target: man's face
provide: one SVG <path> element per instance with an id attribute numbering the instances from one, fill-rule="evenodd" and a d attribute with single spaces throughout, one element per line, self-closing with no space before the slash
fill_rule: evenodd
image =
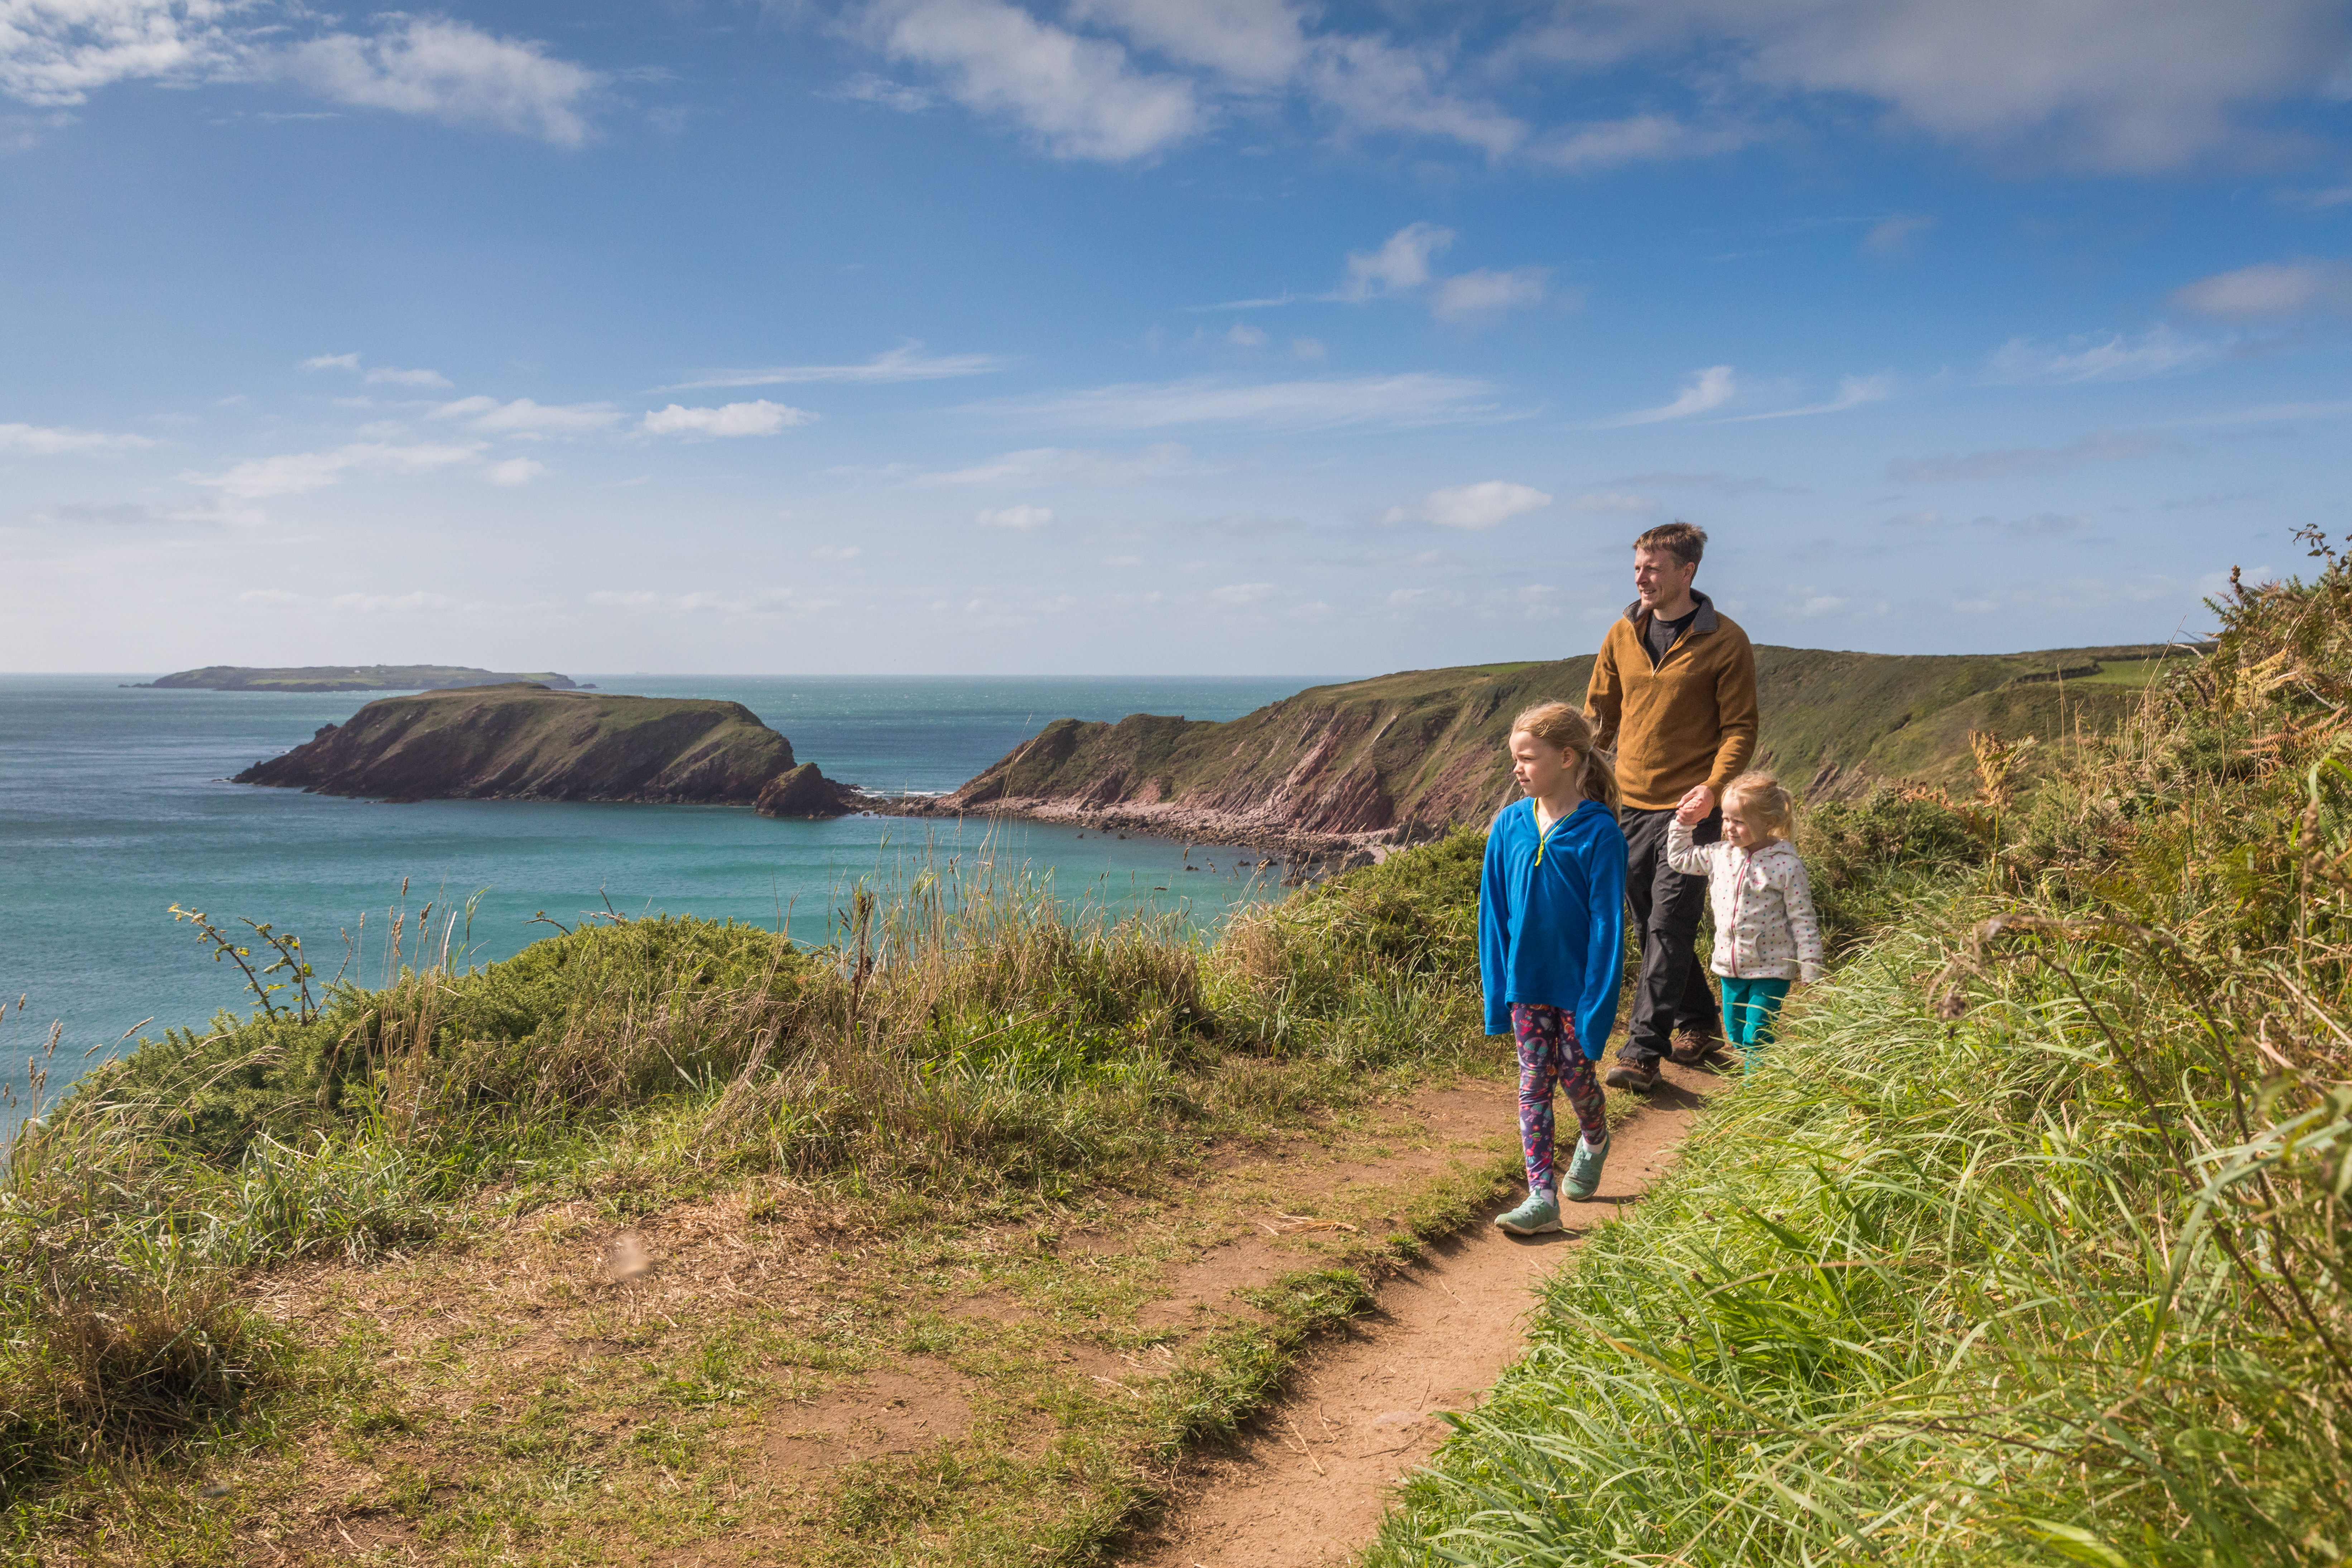
<path id="1" fill-rule="evenodd" d="M 1679 605 L 1691 586 L 1698 563 L 1685 563 L 1668 551 L 1653 548 L 1636 548 L 1634 552 L 1634 582 L 1638 599 L 1644 609 L 1654 611 L 1662 605 Z"/>

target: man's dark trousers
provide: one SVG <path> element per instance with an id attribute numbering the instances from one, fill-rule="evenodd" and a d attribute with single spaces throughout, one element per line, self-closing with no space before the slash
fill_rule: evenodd
<path id="1" fill-rule="evenodd" d="M 1652 1068 L 1669 1051 L 1672 1034 L 1677 1027 L 1713 1037 L 1721 1027 L 1715 997 L 1696 959 L 1696 938 L 1706 902 L 1706 879 L 1674 871 L 1666 858 L 1666 835 L 1675 815 L 1674 809 L 1643 810 L 1626 807 L 1618 816 L 1628 844 L 1627 896 L 1640 944 L 1641 961 L 1631 1023 L 1619 1059 Z M 1694 841 L 1704 845 L 1720 840 L 1720 809 L 1694 828 Z"/>

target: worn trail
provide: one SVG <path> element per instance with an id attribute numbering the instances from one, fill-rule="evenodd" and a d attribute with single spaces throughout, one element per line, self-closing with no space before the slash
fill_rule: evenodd
<path id="1" fill-rule="evenodd" d="M 1615 1145 L 1597 1201 L 1567 1208 L 1567 1233 L 1528 1239 L 1511 1238 L 1483 1223 L 1432 1251 L 1423 1265 L 1389 1281 L 1380 1291 L 1378 1310 L 1318 1352 L 1292 1381 L 1289 1391 L 1230 1452 L 1197 1460 L 1157 1531 L 1137 1538 L 1125 1560 L 1139 1568 L 1295 1568 L 1344 1563 L 1375 1535 L 1397 1480 L 1427 1459 L 1447 1430 L 1440 1413 L 1472 1410 L 1522 1349 L 1534 1286 L 1591 1226 L 1637 1198 L 1668 1164 L 1715 1077 L 1669 1065 L 1659 1092 L 1615 1132 Z M 1482 1085 L 1497 1120 L 1512 1117 L 1513 1090 Z"/>

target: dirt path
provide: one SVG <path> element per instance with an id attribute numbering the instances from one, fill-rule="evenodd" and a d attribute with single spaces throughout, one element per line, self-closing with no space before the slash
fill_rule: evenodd
<path id="1" fill-rule="evenodd" d="M 1138 1568 L 1295 1568 L 1344 1563 L 1374 1537 L 1398 1479 L 1427 1459 L 1447 1430 L 1438 1413 L 1473 1409 L 1521 1350 L 1535 1283 L 1583 1235 L 1580 1229 L 1538 1238 L 1515 1239 L 1483 1224 L 1432 1252 L 1428 1262 L 1383 1286 L 1376 1312 L 1318 1353 L 1293 1381 L 1291 1392 L 1228 1454 L 1206 1458 L 1192 1467 L 1186 1489 L 1155 1531 L 1139 1537 L 1127 1560 Z M 1600 1194 L 1592 1205 L 1570 1206 L 1567 1223 L 1592 1225 L 1636 1199 L 1668 1163 L 1714 1077 L 1667 1065 L 1667 1081 L 1653 1102 L 1620 1126 Z M 1507 1109 L 1512 1091 L 1497 1084 L 1493 1097 Z"/>

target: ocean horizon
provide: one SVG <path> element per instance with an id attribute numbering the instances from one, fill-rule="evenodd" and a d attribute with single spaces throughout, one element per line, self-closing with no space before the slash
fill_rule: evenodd
<path id="1" fill-rule="evenodd" d="M 58 1029 L 49 1099 L 90 1066 L 169 1027 L 202 1028 L 223 1008 L 242 1016 L 255 1005 L 242 976 L 167 912 L 174 902 L 239 932 L 248 918 L 299 935 L 320 977 L 377 983 L 389 914 L 472 905 L 461 961 L 493 963 L 551 933 L 538 915 L 572 926 L 589 911 L 699 916 L 763 924 L 803 942 L 824 942 L 837 895 L 860 879 L 887 887 L 923 865 L 1018 870 L 1047 880 L 1066 907 L 1168 910 L 1206 926 L 1265 888 L 1242 857 L 1175 841 L 1026 822 L 855 816 L 823 821 L 762 819 L 745 807 L 503 801 L 376 802 L 231 784 L 228 776 L 395 692 L 283 693 L 138 689 L 152 673 L 0 674 L 0 908 L 16 929 L 5 963 L 0 1067 L 18 1102 L 0 1109 L 0 1130 L 24 1114 L 27 1069 Z M 791 741 L 797 759 L 881 795 L 952 791 L 1055 719 L 1115 720 L 1137 711 L 1228 720 L 1330 678 L 923 677 L 567 674 L 606 693 L 739 700 Z"/>

